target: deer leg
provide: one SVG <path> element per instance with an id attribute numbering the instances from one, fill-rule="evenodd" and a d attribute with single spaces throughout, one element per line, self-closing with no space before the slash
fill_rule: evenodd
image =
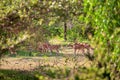
<path id="1" fill-rule="evenodd" d="M 52 53 L 53 52 L 52 48 L 48 47 L 49 52 Z"/>
<path id="2" fill-rule="evenodd" d="M 76 56 L 76 49 L 74 49 L 74 53 Z"/>
<path id="3" fill-rule="evenodd" d="M 59 51 L 60 50 L 56 49 L 57 53 L 59 53 Z"/>
<path id="4" fill-rule="evenodd" d="M 42 52 L 46 52 L 46 49 L 44 47 Z"/>
<path id="5" fill-rule="evenodd" d="M 48 49 L 46 48 L 44 49 L 45 53 L 48 52 Z"/>
<path id="6" fill-rule="evenodd" d="M 85 56 L 85 51 L 83 47 L 82 52 Z"/>

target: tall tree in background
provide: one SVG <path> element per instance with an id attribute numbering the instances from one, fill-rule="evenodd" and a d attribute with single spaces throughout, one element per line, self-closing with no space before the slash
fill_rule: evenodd
<path id="1" fill-rule="evenodd" d="M 75 1 L 67 0 L 61 0 L 57 1 L 55 0 L 51 3 L 53 4 L 50 6 L 50 11 L 52 11 L 53 15 L 51 16 L 57 17 L 53 19 L 57 19 L 52 21 L 54 23 L 53 21 L 56 21 L 63 22 L 63 26 L 64 28 L 63 27 L 64 31 L 64 39 L 66 42 L 67 38 L 67 27 L 70 27 L 68 26 L 67 26 L 67 22 L 73 20 L 74 18 L 78 18 L 78 17 L 82 12 L 82 4 L 81 6 L 82 2 L 81 0 L 73 0 Z"/>

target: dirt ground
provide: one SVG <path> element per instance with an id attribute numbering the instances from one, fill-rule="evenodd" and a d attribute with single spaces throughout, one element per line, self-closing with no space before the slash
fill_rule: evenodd
<path id="1" fill-rule="evenodd" d="M 59 52 L 64 54 L 60 55 L 58 54 L 53 56 L 51 53 L 51 56 L 46 56 L 30 57 L 4 57 L 4 58 L 0 60 L 0 69 L 6 69 L 21 70 L 28 70 L 28 71 L 36 69 L 42 66 L 51 66 L 63 68 L 66 67 L 74 68 L 73 67 L 78 65 L 81 66 L 88 66 L 86 67 L 90 66 L 90 64 L 91 62 L 86 58 L 85 57 L 81 52 L 77 53 L 79 54 L 75 56 L 74 53 L 73 49 L 69 48 L 64 48 Z"/>

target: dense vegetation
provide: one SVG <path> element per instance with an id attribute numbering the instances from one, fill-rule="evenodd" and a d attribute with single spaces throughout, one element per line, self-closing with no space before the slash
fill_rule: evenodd
<path id="1" fill-rule="evenodd" d="M 120 78 L 120 45 L 120 12 L 120 1 L 118 0 L 1 0 L 0 3 L 0 57 L 2 58 L 5 53 L 9 51 L 9 48 L 14 47 L 19 50 L 23 50 L 27 51 L 28 50 L 30 51 L 29 47 L 32 47 L 32 51 L 35 51 L 39 42 L 47 42 L 51 39 L 57 36 L 58 37 L 70 42 L 87 42 L 89 43 L 95 48 L 94 53 L 94 59 L 92 59 L 92 63 L 91 67 L 87 68 L 78 67 L 71 71 L 69 69 L 65 68 L 65 70 L 60 70 L 54 69 L 53 72 L 51 68 L 48 70 L 43 70 L 47 73 L 45 76 L 38 72 L 35 76 L 41 80 L 42 79 L 48 79 L 43 77 L 49 76 L 49 78 L 62 78 L 69 77 L 76 80 L 82 79 L 84 80 L 88 79 L 103 80 L 103 79 L 108 80 L 119 80 Z M 7 75 L 2 72 L 0 72 L 0 79 L 2 75 L 3 76 Z M 72 71 L 74 71 L 75 74 L 74 74 L 70 77 Z M 34 56 L 34 52 L 33 53 Z"/>

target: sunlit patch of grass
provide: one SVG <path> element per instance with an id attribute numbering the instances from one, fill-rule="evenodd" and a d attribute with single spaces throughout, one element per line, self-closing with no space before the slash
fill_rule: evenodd
<path id="1" fill-rule="evenodd" d="M 68 41 L 64 41 L 64 39 L 57 36 L 58 37 L 55 37 L 49 40 L 50 43 L 53 44 L 59 44 L 57 45 L 61 44 L 59 45 L 65 45 L 70 43 L 72 43 Z"/>
<path id="2" fill-rule="evenodd" d="M 63 39 L 59 37 L 55 37 L 51 39 L 48 41 L 52 44 L 60 44 L 64 42 L 64 39 Z"/>
<path id="3" fill-rule="evenodd" d="M 64 41 L 64 39 L 58 36 L 52 38 L 48 41 L 52 44 L 55 44 L 60 45 L 58 44 L 63 45 L 71 44 L 72 43 L 73 45 L 74 42 L 73 41 L 69 41 L 68 39 L 68 41 Z M 86 39 L 81 38 L 77 40 L 77 42 L 84 43 L 89 43 L 90 45 L 90 41 Z"/>

